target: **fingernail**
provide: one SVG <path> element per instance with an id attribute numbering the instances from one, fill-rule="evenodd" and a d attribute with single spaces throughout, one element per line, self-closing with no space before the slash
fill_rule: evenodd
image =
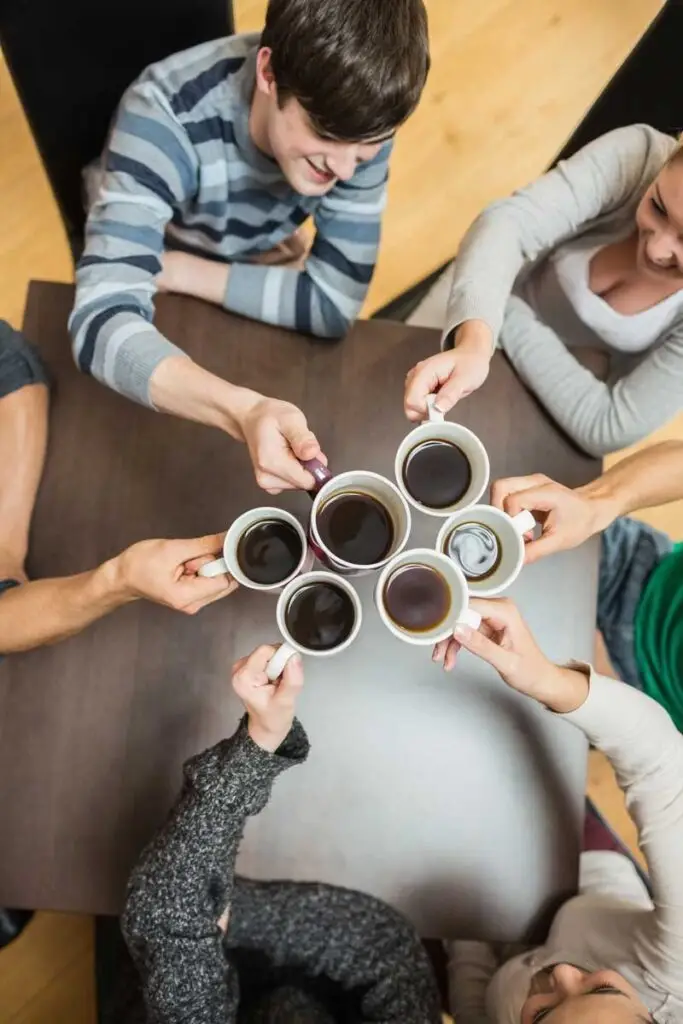
<path id="1" fill-rule="evenodd" d="M 453 636 L 464 639 L 469 639 L 472 634 L 472 629 L 465 624 L 461 623 L 457 623 L 454 628 L 453 632 Z"/>
<path id="2" fill-rule="evenodd" d="M 297 667 L 301 667 L 302 665 L 302 660 L 301 655 L 297 654 L 292 657 L 291 661 L 293 665 Z"/>

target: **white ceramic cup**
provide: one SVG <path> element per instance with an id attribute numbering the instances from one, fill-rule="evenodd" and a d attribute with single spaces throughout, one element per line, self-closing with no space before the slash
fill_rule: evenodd
<path id="1" fill-rule="evenodd" d="M 305 530 L 295 516 L 285 510 L 273 507 L 261 507 L 247 511 L 237 518 L 227 531 L 223 547 L 223 557 L 203 565 L 198 571 L 198 575 L 208 577 L 229 573 L 241 586 L 261 591 L 279 592 L 291 580 L 312 568 L 314 561 L 314 553 L 309 547 Z M 274 520 L 281 521 L 292 526 L 301 538 L 302 554 L 295 570 L 282 580 L 273 584 L 264 584 L 255 582 L 245 575 L 238 562 L 237 553 L 239 542 L 246 530 L 259 523 Z"/>
<path id="2" fill-rule="evenodd" d="M 524 535 L 536 526 L 536 521 L 530 511 L 524 510 L 513 517 L 491 505 L 479 504 L 457 512 L 446 521 L 438 534 L 436 546 L 437 551 L 453 559 L 448 550 L 451 535 L 457 527 L 467 523 L 478 523 L 493 531 L 498 539 L 500 550 L 500 559 L 497 566 L 490 575 L 483 579 L 467 579 L 467 585 L 471 595 L 478 597 L 489 597 L 497 595 L 509 587 L 519 575 L 524 563 Z"/>
<path id="3" fill-rule="evenodd" d="M 443 413 L 434 408 L 435 396 L 430 396 L 428 403 L 428 420 L 419 425 L 409 432 L 399 446 L 395 458 L 395 476 L 401 492 L 414 507 L 427 514 L 439 517 L 447 517 L 460 509 L 479 501 L 489 482 L 490 467 L 487 453 L 481 440 L 469 429 L 458 423 L 445 421 Z M 435 508 L 425 505 L 412 496 L 405 485 L 404 476 L 405 463 L 414 449 L 428 441 L 444 441 L 456 445 L 463 453 L 469 462 L 471 473 L 471 478 L 468 488 L 458 501 L 445 508 Z"/>
<path id="4" fill-rule="evenodd" d="M 278 600 L 276 612 L 276 621 L 284 642 L 272 657 L 266 669 L 267 678 L 273 682 L 280 677 L 289 660 L 296 654 L 314 657 L 329 657 L 338 654 L 349 646 L 356 638 L 361 628 L 362 616 L 362 607 L 359 596 L 353 586 L 344 578 L 331 572 L 315 570 L 292 580 L 282 592 Z M 286 614 L 292 599 L 299 590 L 312 584 L 321 582 L 329 584 L 345 592 L 350 598 L 355 608 L 355 621 L 352 629 L 347 638 L 336 647 L 326 650 L 312 650 L 299 644 L 290 633 L 286 621 Z"/>
<path id="5" fill-rule="evenodd" d="M 469 595 L 466 581 L 464 576 L 451 559 L 440 553 L 428 548 L 417 548 L 405 551 L 391 560 L 379 576 L 375 589 L 375 604 L 383 623 L 395 636 L 408 643 L 418 645 L 433 645 L 452 636 L 455 624 L 462 623 L 478 630 L 482 618 L 474 611 L 468 608 Z M 449 590 L 451 603 L 449 611 L 441 623 L 432 630 L 416 632 L 402 627 L 393 621 L 387 611 L 384 598 L 385 590 L 393 574 L 408 565 L 419 565 L 434 569 L 446 580 Z"/>
<path id="6" fill-rule="evenodd" d="M 317 557 L 325 566 L 338 573 L 346 575 L 357 575 L 377 570 L 382 567 L 396 554 L 404 548 L 410 536 L 411 524 L 411 514 L 408 505 L 400 491 L 393 482 L 375 472 L 355 470 L 332 476 L 323 466 L 316 478 L 320 486 L 313 500 L 309 529 L 309 539 Z M 335 554 L 322 540 L 318 527 L 317 519 L 322 507 L 333 498 L 344 493 L 361 493 L 371 496 L 382 504 L 391 517 L 394 535 L 390 549 L 382 559 L 374 563 L 361 565 L 346 561 Z"/>

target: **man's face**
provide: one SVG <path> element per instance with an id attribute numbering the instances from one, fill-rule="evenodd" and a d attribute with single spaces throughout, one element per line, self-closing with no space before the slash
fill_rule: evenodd
<path id="1" fill-rule="evenodd" d="M 263 128 L 256 141 L 276 160 L 289 184 L 297 192 L 306 196 L 321 196 L 328 192 L 340 181 L 349 181 L 359 165 L 374 158 L 386 139 L 360 143 L 334 141 L 320 137 L 313 129 L 307 114 L 298 101 L 290 96 L 281 107 L 278 102 L 277 89 L 269 69 L 269 50 L 259 51 L 257 66 L 255 101 L 259 108 L 259 125 Z"/>

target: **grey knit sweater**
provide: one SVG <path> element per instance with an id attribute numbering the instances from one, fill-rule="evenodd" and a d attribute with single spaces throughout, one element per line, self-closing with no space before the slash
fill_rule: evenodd
<path id="1" fill-rule="evenodd" d="M 332 1024 L 336 1021 L 429 1024 L 440 1022 L 439 999 L 433 974 L 419 937 L 405 919 L 387 905 L 367 895 L 322 884 L 250 881 L 234 875 L 234 863 L 247 816 L 260 812 L 267 803 L 273 781 L 282 771 L 305 760 L 310 746 L 299 721 L 274 755 L 252 743 L 244 719 L 235 735 L 186 763 L 184 788 L 165 825 L 144 852 L 130 879 L 122 929 L 141 979 L 145 1008 L 130 1006 L 125 1021 L 152 1024 Z M 216 923 L 227 906 L 231 910 L 227 934 L 224 938 Z"/>

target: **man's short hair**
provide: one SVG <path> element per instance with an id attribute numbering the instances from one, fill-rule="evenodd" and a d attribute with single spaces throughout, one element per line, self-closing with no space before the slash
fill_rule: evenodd
<path id="1" fill-rule="evenodd" d="M 362 142 L 388 137 L 413 112 L 420 98 L 430 66 L 427 14 L 422 0 L 270 0 L 260 45 L 272 50 L 272 67 L 281 106 L 290 97 L 296 98 L 307 113 L 315 131 L 324 137 L 345 141 Z"/>

